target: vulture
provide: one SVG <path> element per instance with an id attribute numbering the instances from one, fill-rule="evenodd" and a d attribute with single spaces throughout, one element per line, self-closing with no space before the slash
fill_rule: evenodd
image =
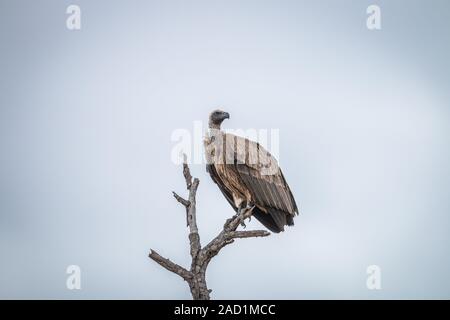
<path id="1" fill-rule="evenodd" d="M 209 117 L 209 129 L 204 140 L 206 163 L 206 170 L 217 185 L 228 202 L 238 214 L 248 212 L 272 232 L 277 233 L 284 231 L 284 227 L 294 225 L 293 217 L 299 212 L 295 200 L 283 174 L 275 158 L 258 143 L 243 137 L 223 132 L 220 127 L 223 121 L 230 118 L 229 113 L 219 110 L 214 110 Z"/>

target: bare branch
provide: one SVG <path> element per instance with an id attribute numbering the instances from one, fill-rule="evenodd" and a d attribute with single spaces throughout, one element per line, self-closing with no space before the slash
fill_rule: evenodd
<path id="1" fill-rule="evenodd" d="M 183 165 L 183 174 L 185 178 L 186 184 L 187 189 L 190 190 L 192 183 L 192 178 L 189 167 L 187 163 L 187 158 L 186 154 L 183 154 L 183 160 L 184 158 Z"/>
<path id="2" fill-rule="evenodd" d="M 202 251 L 204 252 L 205 262 L 208 264 L 212 257 L 216 256 L 222 248 L 234 242 L 234 239 L 230 238 L 222 231 L 219 235 L 212 240 L 206 245 Z"/>
<path id="3" fill-rule="evenodd" d="M 235 239 L 240 238 L 263 237 L 269 236 L 270 232 L 263 230 L 241 231 L 229 231 L 225 228 L 221 233 L 208 243 L 203 250 L 208 261 L 213 257 L 218 254 L 221 249 L 227 245 L 233 243 Z"/>
<path id="4" fill-rule="evenodd" d="M 184 206 L 187 207 L 189 207 L 190 203 L 189 201 L 180 196 L 175 192 L 173 191 L 172 193 L 176 200 Z"/>
<path id="5" fill-rule="evenodd" d="M 187 222 L 189 227 L 190 253 L 194 264 L 194 261 L 198 253 L 201 249 L 200 237 L 196 220 L 196 195 L 199 184 L 199 179 L 195 178 L 192 183 L 192 178 L 189 167 L 188 167 L 186 155 L 184 155 L 183 173 L 185 177 L 187 184 L 189 180 L 190 185 L 188 185 L 189 192 L 189 196 L 188 200 L 190 204 L 187 211 Z"/>
<path id="6" fill-rule="evenodd" d="M 225 223 L 222 231 L 202 249 L 200 239 L 196 218 L 196 195 L 199 184 L 199 179 L 192 177 L 187 161 L 186 155 L 184 155 L 183 174 L 186 182 L 186 186 L 189 192 L 187 200 L 173 191 L 174 198 L 185 207 L 186 211 L 187 226 L 189 227 L 189 232 L 190 252 L 192 259 L 190 271 L 163 257 L 153 250 L 150 251 L 149 257 L 166 269 L 181 276 L 184 280 L 188 281 L 192 296 L 196 300 L 209 300 L 211 290 L 207 288 L 206 279 L 206 270 L 209 263 L 212 258 L 219 253 L 222 248 L 234 242 L 235 239 L 240 238 L 265 237 L 271 234 L 267 231 L 263 230 L 247 231 L 236 231 L 246 218 L 251 217 L 251 210 L 246 209 L 229 219 Z"/>
<path id="7" fill-rule="evenodd" d="M 174 198 L 185 207 L 186 211 L 186 226 L 189 226 L 189 212 L 190 202 L 177 194 L 176 192 L 172 191 Z"/>
<path id="8" fill-rule="evenodd" d="M 170 271 L 177 274 L 183 278 L 184 280 L 188 281 L 193 277 L 192 273 L 175 263 L 166 258 L 165 258 L 160 255 L 155 251 L 151 249 L 149 255 L 150 258 L 169 271 Z"/>
<path id="9" fill-rule="evenodd" d="M 191 186 L 189 193 L 189 200 L 188 200 L 190 204 L 188 212 L 188 224 L 190 229 L 190 233 L 198 233 L 198 229 L 196 219 L 196 194 L 199 183 L 199 179 L 195 178 L 193 183 Z"/>
<path id="10" fill-rule="evenodd" d="M 226 221 L 224 225 L 224 231 L 231 232 L 231 231 L 235 231 L 243 221 L 244 220 L 251 217 L 251 210 L 247 211 L 241 216 L 239 213 Z"/>
<path id="11" fill-rule="evenodd" d="M 270 232 L 269 232 L 265 230 L 254 230 L 250 231 L 234 231 L 229 233 L 228 236 L 233 239 L 240 238 L 262 237 L 265 237 L 270 235 Z"/>

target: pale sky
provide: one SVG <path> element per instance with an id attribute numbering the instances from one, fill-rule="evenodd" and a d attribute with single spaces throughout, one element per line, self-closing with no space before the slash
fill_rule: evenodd
<path id="1" fill-rule="evenodd" d="M 210 264 L 206 278 L 214 299 L 450 298 L 449 258 L 450 166 L 449 94 L 450 84 L 450 3 L 444 0 L 426 1 L 311 1 L 103 1 L 0 1 L 0 298 L 84 298 L 191 299 L 188 287 L 178 276 L 168 273 L 147 257 L 150 248 L 186 267 L 190 264 L 184 209 L 172 198 L 171 191 L 185 194 L 181 168 L 171 161 L 172 133 L 178 129 L 193 130 L 194 121 L 207 121 L 208 112 L 220 106 L 231 114 L 224 128 L 278 129 L 280 138 L 280 163 L 302 214 L 295 219 L 295 226 L 268 238 L 241 240 L 225 248 Z M 234 213 L 201 165 L 192 165 L 192 174 L 200 179 L 198 195 L 198 222 L 203 245 L 218 233 L 224 221 Z M 366 8 L 373 3 L 380 5 L 382 30 L 371 31 L 366 28 Z M 81 30 L 70 31 L 66 27 L 66 7 L 74 3 L 81 7 Z M 81 290 L 66 289 L 66 267 L 77 264 L 81 269 Z M 372 264 L 381 267 L 381 290 L 368 290 L 366 268 Z M 254 218 L 247 229 L 262 228 Z"/>

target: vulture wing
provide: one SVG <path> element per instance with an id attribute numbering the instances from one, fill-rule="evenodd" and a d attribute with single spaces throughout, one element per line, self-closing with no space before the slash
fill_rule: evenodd
<path id="1" fill-rule="evenodd" d="M 224 145 L 224 155 L 227 161 L 226 170 L 230 170 L 239 177 L 241 185 L 251 193 L 254 206 L 253 216 L 257 219 L 270 230 L 277 233 L 284 230 L 284 225 L 293 225 L 293 216 L 299 212 L 295 200 L 278 164 L 274 157 L 258 143 L 245 138 L 229 134 L 225 134 Z M 230 191 L 226 189 L 215 169 L 214 165 L 208 165 L 207 170 L 216 184 L 218 185 L 225 197 L 235 210 L 237 210 Z"/>
<path id="2" fill-rule="evenodd" d="M 218 186 L 224 196 L 230 204 L 234 209 L 237 213 L 237 209 L 238 209 L 234 203 L 233 198 L 229 190 L 225 188 L 224 184 L 218 174 L 213 164 L 207 164 L 206 169 L 207 171 L 210 175 L 212 179 Z"/>

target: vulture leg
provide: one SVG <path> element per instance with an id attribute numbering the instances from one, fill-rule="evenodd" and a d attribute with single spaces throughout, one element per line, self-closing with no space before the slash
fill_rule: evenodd
<path id="1" fill-rule="evenodd" d="M 246 228 L 246 225 L 244 221 L 245 219 L 245 214 L 244 216 L 246 208 L 247 207 L 239 207 L 237 213 L 237 215 L 240 219 L 240 225 L 244 228 Z"/>
<path id="2" fill-rule="evenodd" d="M 246 218 L 248 217 L 250 223 L 250 221 L 251 221 L 253 209 L 255 208 L 255 205 L 251 206 L 249 206 L 247 207 Z"/>
<path id="3" fill-rule="evenodd" d="M 238 216 L 240 217 L 241 221 L 240 225 L 244 227 L 242 228 L 246 228 L 245 219 L 249 218 L 249 221 L 251 221 L 251 218 L 252 212 L 255 207 L 256 206 L 249 206 L 243 205 L 238 208 Z"/>

